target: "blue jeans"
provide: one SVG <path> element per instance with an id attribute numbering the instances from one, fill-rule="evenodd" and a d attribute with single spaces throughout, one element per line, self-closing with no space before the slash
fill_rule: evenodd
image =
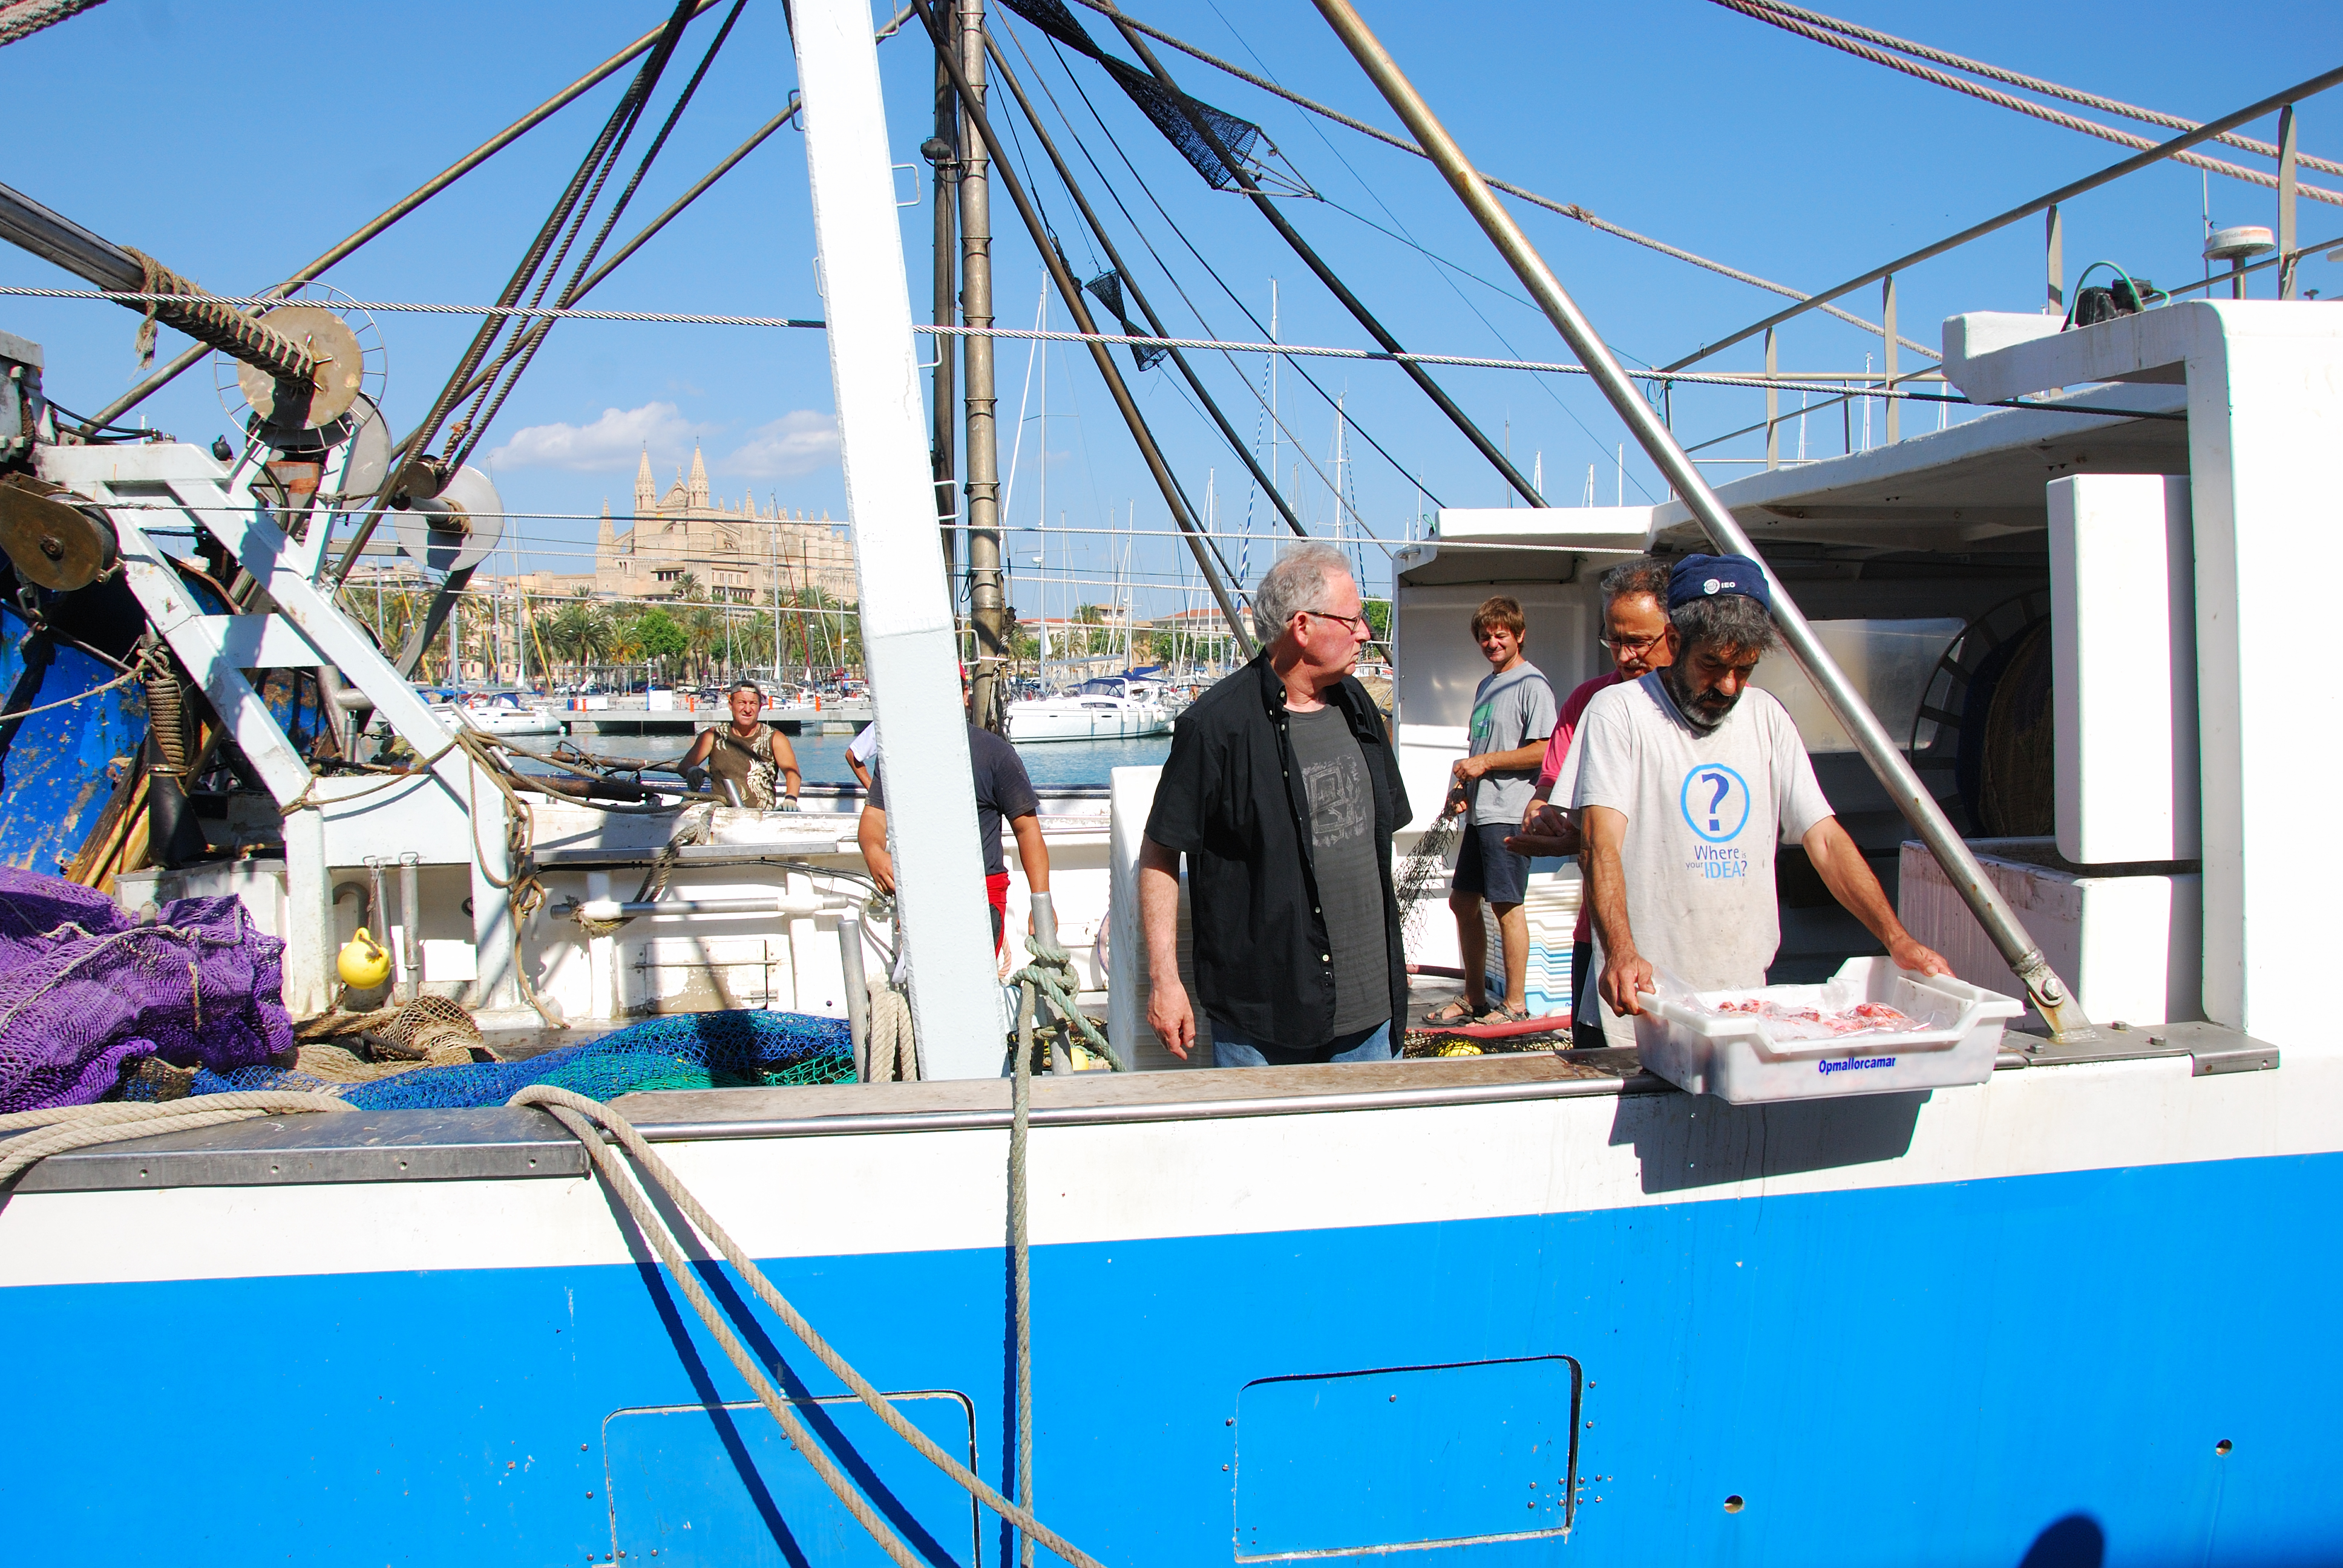
<path id="1" fill-rule="evenodd" d="M 1384 1060 L 1393 1059 L 1390 1020 L 1364 1030 L 1337 1036 L 1315 1050 L 1298 1051 L 1249 1040 L 1231 1031 L 1223 1033 L 1223 1024 L 1217 1019 L 1212 1020 L 1213 1034 L 1213 1067 L 1225 1068 Z"/>

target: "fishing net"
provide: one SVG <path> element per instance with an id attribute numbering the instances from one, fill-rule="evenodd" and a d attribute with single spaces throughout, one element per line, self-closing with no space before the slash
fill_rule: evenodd
<path id="1" fill-rule="evenodd" d="M 1447 863 L 1460 839 L 1463 824 L 1463 813 L 1445 814 L 1422 834 L 1416 846 L 1403 864 L 1395 882 L 1395 897 L 1403 924 L 1403 937 L 1411 941 L 1420 935 L 1423 900 L 1447 876 Z"/>
<path id="2" fill-rule="evenodd" d="M 1060 43 L 1084 55 L 1101 65 L 1174 146 L 1217 190 L 1238 184 L 1236 174 L 1189 119 L 1190 110 L 1208 125 L 1224 147 L 1242 163 L 1251 164 L 1253 150 L 1264 139 L 1259 126 L 1164 85 L 1151 75 L 1101 51 L 1062 0 L 1002 0 L 1009 8 Z"/>
<path id="3" fill-rule="evenodd" d="M 103 894 L 55 877 L 0 866 L 0 1113 L 96 1102 L 116 1089 L 126 1065 L 145 1058 L 223 1074 L 259 1067 L 295 1045 L 289 1019 L 281 1000 L 283 943 L 257 930 L 242 901 L 232 896 L 174 900 L 162 905 L 153 923 L 139 923 Z"/>
<path id="4" fill-rule="evenodd" d="M 246 1090 L 291 1090 L 337 1093 L 354 1106 L 366 1110 L 458 1109 L 499 1106 L 524 1085 L 550 1084 L 599 1100 L 650 1090 L 788 1086 L 854 1081 L 855 1075 L 849 1028 L 844 1020 L 758 1009 L 664 1016 L 522 1060 L 415 1066 L 363 1082 L 332 1081 L 318 1074 L 260 1065 L 228 1072 L 197 1071 L 188 1090 L 194 1095 Z M 304 1046 L 301 1058 L 306 1066 L 316 1046 Z"/>

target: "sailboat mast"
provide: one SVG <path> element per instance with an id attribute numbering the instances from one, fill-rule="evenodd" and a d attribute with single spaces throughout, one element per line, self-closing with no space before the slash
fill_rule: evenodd
<path id="1" fill-rule="evenodd" d="M 977 648 L 971 677 L 974 717 L 984 728 L 999 730 L 1001 708 L 995 685 L 1007 650 L 1006 604 L 1002 574 L 993 344 L 989 337 L 970 336 L 962 347 L 966 365 L 964 504 L 968 528 L 968 585 Z M 970 327 L 988 329 L 993 325 L 988 153 L 971 126 L 962 139 L 960 190 L 962 320 Z M 975 108 L 982 109 L 988 61 L 984 45 L 983 0 L 959 0 L 960 63 Z"/>

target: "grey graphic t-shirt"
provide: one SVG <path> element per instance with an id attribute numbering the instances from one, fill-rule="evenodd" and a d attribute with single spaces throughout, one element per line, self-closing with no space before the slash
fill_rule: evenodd
<path id="1" fill-rule="evenodd" d="M 1550 737 L 1558 717 L 1552 688 L 1538 668 L 1524 661 L 1507 671 L 1484 677 L 1476 690 L 1469 731 L 1469 755 L 1477 756 L 1513 750 Z M 1470 820 L 1473 825 L 1517 825 L 1524 815 L 1539 769 L 1534 763 L 1528 768 L 1486 773 L 1472 786 Z"/>
<path id="2" fill-rule="evenodd" d="M 1384 904 L 1378 860 L 1388 849 L 1375 841 L 1372 787 L 1358 742 L 1341 711 L 1330 705 L 1312 713 L 1290 713 L 1290 738 L 1309 801 L 1314 866 L 1335 979 L 1334 1035 L 1372 1028 L 1391 1017 L 1391 996 Z"/>

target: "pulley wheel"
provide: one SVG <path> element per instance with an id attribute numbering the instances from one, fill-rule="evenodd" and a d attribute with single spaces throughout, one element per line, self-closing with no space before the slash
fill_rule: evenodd
<path id="1" fill-rule="evenodd" d="M 309 407 L 291 428 L 308 429 L 334 421 L 348 410 L 359 392 L 364 370 L 363 350 L 357 336 L 337 313 L 322 305 L 293 304 L 274 307 L 258 319 L 299 345 L 318 360 Z M 239 391 L 266 427 L 278 427 L 275 415 L 276 382 L 265 370 L 239 362 L 236 369 Z"/>
<path id="2" fill-rule="evenodd" d="M 25 475 L 12 475 L 0 481 L 0 552 L 6 553 L 19 578 L 54 591 L 69 591 L 89 586 L 112 566 L 116 551 L 110 528 L 59 498 L 71 495 L 60 487 Z"/>

